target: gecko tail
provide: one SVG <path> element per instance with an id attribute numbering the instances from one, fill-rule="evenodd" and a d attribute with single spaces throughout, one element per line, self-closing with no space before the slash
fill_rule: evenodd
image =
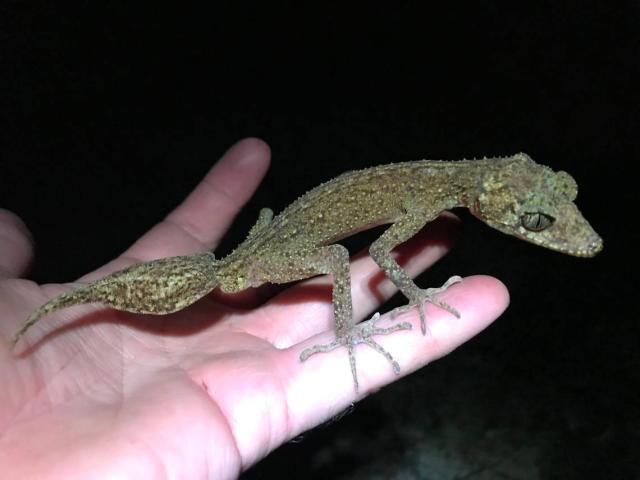
<path id="1" fill-rule="evenodd" d="M 99 302 L 116 310 L 139 313 L 163 315 L 175 312 L 188 306 L 204 296 L 219 285 L 217 274 L 218 265 L 212 252 L 206 252 L 193 255 L 170 257 L 137 264 L 116 272 L 89 284 L 79 284 L 78 288 L 55 297 L 31 313 L 12 341 L 13 347 L 27 330 L 42 318 L 60 309 L 82 304 Z"/>
<path id="2" fill-rule="evenodd" d="M 47 302 L 32 312 L 19 330 L 15 334 L 11 342 L 13 348 L 25 332 L 42 318 L 58 310 L 72 306 L 82 304 L 95 302 L 101 300 L 92 298 L 92 284 L 82 284 L 77 288 L 57 296 Z"/>

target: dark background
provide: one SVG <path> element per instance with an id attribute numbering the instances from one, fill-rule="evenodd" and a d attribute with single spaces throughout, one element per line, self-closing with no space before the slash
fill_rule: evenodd
<path id="1" fill-rule="evenodd" d="M 69 281 L 113 258 L 182 200 L 225 149 L 242 137 L 259 136 L 271 145 L 274 163 L 263 185 L 233 227 L 220 252 L 226 252 L 245 235 L 263 205 L 278 211 L 301 193 L 345 170 L 396 161 L 505 155 L 524 150 L 541 163 L 571 172 L 580 184 L 579 207 L 605 241 L 605 251 L 590 261 L 567 257 L 506 237 L 465 214 L 461 237 L 454 252 L 418 281 L 421 286 L 436 286 L 451 274 L 492 273 L 509 286 L 513 304 L 497 323 L 450 356 L 358 403 L 349 414 L 279 449 L 245 475 L 246 480 L 294 475 L 299 478 L 506 478 L 511 479 L 640 478 L 638 314 L 636 291 L 638 174 L 633 173 L 638 157 L 640 10 L 638 2 L 557 1 L 448 3 L 402 2 L 216 2 L 210 4 L 95 2 L 2 2 L 0 10 L 0 205 L 21 215 L 35 236 L 37 261 L 32 276 L 40 282 Z"/>

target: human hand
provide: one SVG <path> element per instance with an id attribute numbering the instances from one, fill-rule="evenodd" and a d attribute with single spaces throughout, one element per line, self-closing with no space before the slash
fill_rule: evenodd
<path id="1" fill-rule="evenodd" d="M 88 304 L 57 312 L 32 328 L 14 353 L 10 347 L 10 339 L 30 312 L 48 299 L 70 288 L 62 285 L 39 285 L 20 278 L 32 256 L 27 228 L 12 214 L 0 212 L 0 333 L 4 340 L 0 348 L 0 471 L 9 478 L 233 478 L 287 440 L 337 414 L 353 402 L 397 378 L 385 358 L 368 348 L 357 349 L 360 393 L 356 396 L 344 348 L 300 362 L 299 355 L 304 348 L 333 339 L 330 278 L 318 277 L 298 283 L 260 305 L 259 291 L 230 296 L 214 293 L 182 311 L 166 316 L 136 315 Z M 212 169 L 187 200 L 114 261 L 80 279 L 89 282 L 134 263 L 212 249 L 257 186 L 269 165 L 269 148 L 259 140 L 249 138 L 234 145 Z M 448 289 L 441 298 L 461 311 L 461 320 L 430 304 L 426 308 L 430 335 L 420 335 L 416 310 L 402 316 L 414 325 L 413 330 L 380 337 L 379 342 L 396 357 L 405 375 L 446 354 L 483 329 L 505 309 L 509 298 L 500 281 L 478 275 Z M 352 288 L 355 318 L 363 320 L 396 290 L 365 252 L 352 259 Z M 446 253 L 449 237 L 445 222 L 436 222 L 397 250 L 403 266 L 414 276 Z"/>

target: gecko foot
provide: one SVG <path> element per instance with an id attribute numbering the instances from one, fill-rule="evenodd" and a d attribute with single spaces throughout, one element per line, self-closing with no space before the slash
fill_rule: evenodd
<path id="1" fill-rule="evenodd" d="M 394 318 L 399 315 L 408 311 L 415 307 L 418 307 L 420 317 L 422 334 L 426 336 L 427 330 L 424 308 L 424 303 L 429 302 L 449 312 L 458 318 L 461 316 L 457 310 L 448 304 L 435 298 L 436 295 L 443 292 L 452 285 L 462 281 L 462 277 L 456 275 L 448 279 L 442 286 L 438 288 L 416 289 L 416 292 L 409 297 L 409 304 L 396 308 L 390 312 L 391 317 Z"/>
<path id="2" fill-rule="evenodd" d="M 340 335 L 330 343 L 322 345 L 318 345 L 305 349 L 300 356 L 300 361 L 305 361 L 311 356 L 317 353 L 329 352 L 339 347 L 343 346 L 347 347 L 355 391 L 358 392 L 359 386 L 357 376 L 356 362 L 354 350 L 356 345 L 362 343 L 366 344 L 385 357 L 391 364 L 395 374 L 400 374 L 400 367 L 389 352 L 371 338 L 375 335 L 386 335 L 401 330 L 409 330 L 413 326 L 408 322 L 402 322 L 386 328 L 376 327 L 376 324 L 381 317 L 379 313 L 375 313 L 372 318 L 359 324 L 355 325 L 349 330 Z"/>

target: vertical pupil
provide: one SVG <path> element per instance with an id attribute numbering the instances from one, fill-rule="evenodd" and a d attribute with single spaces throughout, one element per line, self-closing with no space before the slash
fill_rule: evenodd
<path id="1" fill-rule="evenodd" d="M 527 213 L 522 216 L 522 226 L 527 229 L 531 231 L 541 231 L 549 227 L 553 222 L 554 218 L 539 212 L 534 213 Z"/>
<path id="2" fill-rule="evenodd" d="M 541 227 L 542 221 L 541 216 L 538 214 L 537 213 L 534 217 L 535 224 L 535 228 L 539 228 L 538 229 Z"/>

